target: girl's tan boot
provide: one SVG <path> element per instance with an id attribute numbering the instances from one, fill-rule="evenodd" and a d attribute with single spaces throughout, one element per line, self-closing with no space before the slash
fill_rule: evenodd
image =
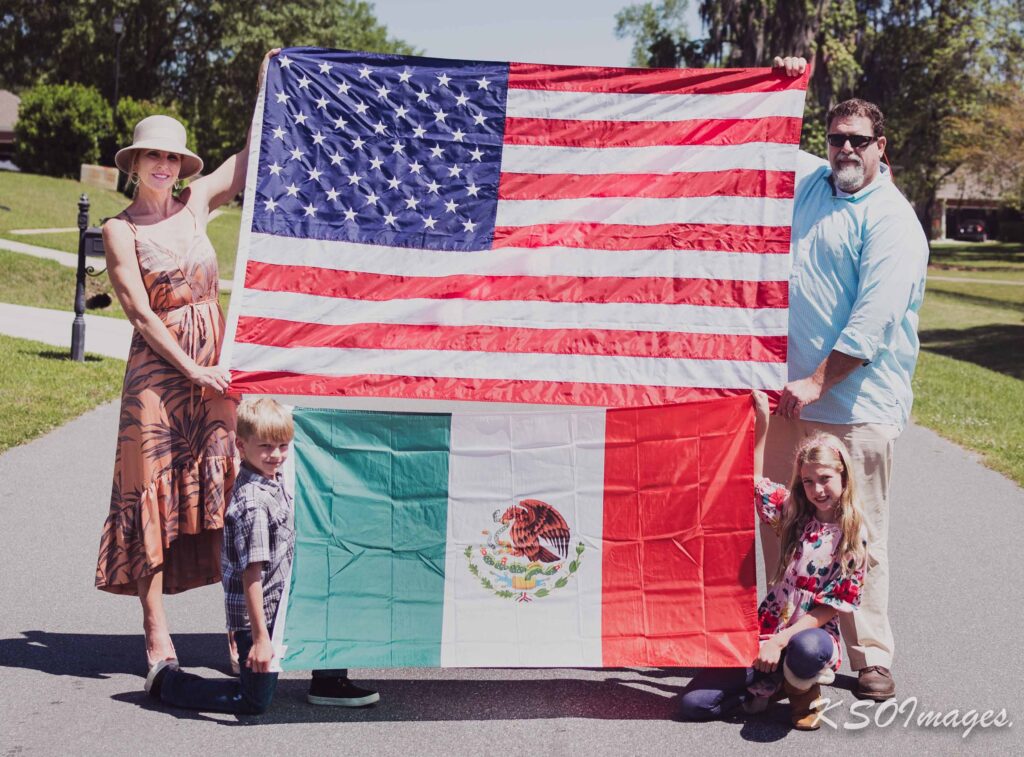
<path id="1" fill-rule="evenodd" d="M 820 728 L 819 714 L 822 708 L 820 685 L 816 683 L 812 684 L 808 689 L 798 689 L 786 679 L 783 686 L 789 699 L 791 707 L 791 720 L 794 728 L 798 730 L 816 730 Z"/>

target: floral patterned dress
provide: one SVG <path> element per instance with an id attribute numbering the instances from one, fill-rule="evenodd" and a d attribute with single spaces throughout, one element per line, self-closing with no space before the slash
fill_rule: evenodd
<path id="1" fill-rule="evenodd" d="M 102 534 L 95 581 L 97 588 L 119 594 L 137 594 L 137 580 L 163 569 L 163 592 L 174 593 L 219 581 L 224 508 L 237 470 L 234 401 L 200 389 L 152 349 L 137 331 L 132 339 L 123 388 L 110 508 Z M 158 242 L 160 223 L 142 228 L 142 234 L 125 211 L 124 216 L 134 232 L 138 262 L 151 306 L 184 351 L 203 367 L 216 364 L 225 325 L 218 299 L 218 273 L 215 253 L 200 221 L 187 205 L 179 212 L 191 215 L 195 233 L 180 250 Z"/>
<path id="2" fill-rule="evenodd" d="M 836 551 L 842 538 L 839 524 L 821 522 L 812 516 L 806 525 L 792 562 L 787 566 L 781 579 L 770 587 L 759 608 L 760 641 L 765 641 L 777 632 L 793 624 L 817 605 L 832 606 L 841 613 L 853 612 L 859 606 L 864 575 L 863 568 L 858 568 L 844 579 Z M 759 517 L 780 535 L 783 506 L 789 497 L 788 488 L 763 477 L 755 483 L 755 506 Z M 833 654 L 829 664 L 836 671 L 842 662 L 838 613 L 822 627 L 833 640 Z M 748 689 L 757 696 L 770 696 L 781 682 L 781 675 L 773 675 L 755 682 Z"/>

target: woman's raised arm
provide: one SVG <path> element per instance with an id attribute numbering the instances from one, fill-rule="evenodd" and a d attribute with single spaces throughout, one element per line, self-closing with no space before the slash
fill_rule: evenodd
<path id="1" fill-rule="evenodd" d="M 229 202 L 243 190 L 246 180 L 248 164 L 248 157 L 252 135 L 251 124 L 243 150 L 231 156 L 214 171 L 190 184 L 191 198 L 205 203 L 209 212 Z M 280 48 L 273 48 L 263 57 L 258 77 L 257 96 L 262 89 L 270 59 L 280 52 Z"/>

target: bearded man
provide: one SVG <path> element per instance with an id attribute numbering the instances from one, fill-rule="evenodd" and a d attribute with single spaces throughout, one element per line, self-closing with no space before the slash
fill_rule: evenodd
<path id="1" fill-rule="evenodd" d="M 891 669 L 894 644 L 889 615 L 889 496 L 895 441 L 909 420 L 912 398 L 911 380 L 918 355 L 918 312 L 923 300 L 929 245 L 914 210 L 892 181 L 891 172 L 882 162 L 886 144 L 883 115 L 877 105 L 853 98 L 835 106 L 827 116 L 828 161 L 800 152 L 796 180 L 792 234 L 792 270 L 789 283 L 788 379 L 771 422 L 766 447 L 765 474 L 777 481 L 791 481 L 794 454 L 803 439 L 821 430 L 843 439 L 851 454 L 857 498 L 869 529 L 869 561 L 860 610 L 841 616 L 841 630 L 852 669 L 858 672 L 857 696 L 880 701 L 896 695 Z M 777 537 L 762 527 L 765 562 L 771 572 L 778 560 Z M 803 58 L 775 58 L 775 65 L 795 77 L 807 68 Z"/>

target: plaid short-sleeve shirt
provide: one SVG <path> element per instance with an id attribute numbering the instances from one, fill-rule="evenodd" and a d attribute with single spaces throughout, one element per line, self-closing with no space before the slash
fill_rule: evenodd
<path id="1" fill-rule="evenodd" d="M 277 610 L 290 569 L 294 550 L 293 520 L 294 516 L 292 499 L 286 490 L 280 473 L 271 481 L 243 463 L 235 482 L 231 500 L 225 512 L 224 539 L 222 554 L 222 577 L 228 630 L 249 630 L 250 626 L 244 594 L 243 573 L 247 566 L 256 562 L 264 563 L 262 571 L 263 610 L 268 629 L 272 629 Z"/>

